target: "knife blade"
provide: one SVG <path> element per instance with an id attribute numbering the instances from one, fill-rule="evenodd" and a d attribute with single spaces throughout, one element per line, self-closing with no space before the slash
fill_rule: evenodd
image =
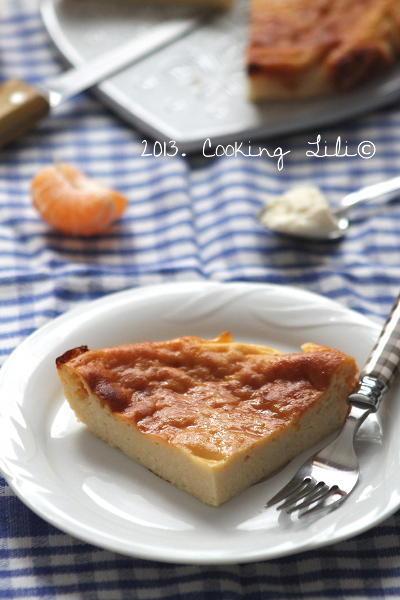
<path id="1" fill-rule="evenodd" d="M 36 86 L 17 79 L 10 79 L 3 82 L 0 86 L 0 146 L 1 148 L 30 130 L 42 120 L 48 116 L 51 110 L 75 95 L 117 73 L 127 66 L 138 62 L 153 53 L 181 38 L 200 26 L 201 18 L 187 18 L 166 21 L 151 28 L 146 34 L 117 47 L 45 81 Z"/>

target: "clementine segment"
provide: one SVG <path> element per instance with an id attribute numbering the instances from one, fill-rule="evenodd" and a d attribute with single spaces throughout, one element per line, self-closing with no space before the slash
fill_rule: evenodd
<path id="1" fill-rule="evenodd" d="M 122 215 L 127 205 L 127 199 L 120 193 L 92 180 L 70 164 L 64 163 L 56 163 L 56 164 L 44 167 L 31 181 L 31 192 L 33 203 L 43 218 L 49 225 L 66 234 L 80 236 L 92 236 L 106 231 L 114 221 Z"/>

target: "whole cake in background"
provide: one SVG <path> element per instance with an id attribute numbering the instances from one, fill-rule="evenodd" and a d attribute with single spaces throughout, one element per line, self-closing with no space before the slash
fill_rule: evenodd
<path id="1" fill-rule="evenodd" d="M 381 74 L 396 62 L 400 53 L 400 0 L 251 0 L 250 37 L 247 52 L 247 63 L 251 99 L 256 100 L 271 98 L 302 98 L 347 91 Z"/>

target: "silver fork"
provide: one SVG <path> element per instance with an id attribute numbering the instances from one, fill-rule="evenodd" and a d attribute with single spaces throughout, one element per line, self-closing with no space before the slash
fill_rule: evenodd
<path id="1" fill-rule="evenodd" d="M 382 398 L 391 386 L 399 367 L 400 359 L 400 294 L 395 302 L 378 339 L 360 375 L 356 391 L 348 396 L 350 410 L 338 435 L 333 441 L 307 460 L 285 487 L 266 503 L 267 508 L 278 503 L 277 510 L 283 510 L 290 514 L 298 511 L 299 517 L 338 507 L 354 489 L 359 478 L 359 463 L 354 447 L 354 439 L 359 428 L 369 414 L 377 411 Z"/>

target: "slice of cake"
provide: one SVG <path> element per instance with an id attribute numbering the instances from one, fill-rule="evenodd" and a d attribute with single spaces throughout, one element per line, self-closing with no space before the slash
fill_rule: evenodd
<path id="1" fill-rule="evenodd" d="M 208 341 L 195 337 L 184 337 L 167 341 L 138 343 L 90 351 L 84 346 L 67 351 L 56 362 L 65 395 L 76 415 L 94 434 L 163 478 L 207 504 L 218 506 L 268 475 L 341 426 L 347 413 L 347 397 L 355 385 L 356 365 L 354 359 L 339 351 L 312 344 L 302 345 L 303 352 L 288 354 L 263 346 L 234 342 L 228 332 Z"/>
<path id="2" fill-rule="evenodd" d="M 311 0 L 251 0 L 251 18 L 249 40 L 247 51 L 247 63 L 251 99 L 256 100 L 275 98 L 302 98 L 349 90 L 385 71 L 398 59 L 400 52 L 400 0 Z"/>

